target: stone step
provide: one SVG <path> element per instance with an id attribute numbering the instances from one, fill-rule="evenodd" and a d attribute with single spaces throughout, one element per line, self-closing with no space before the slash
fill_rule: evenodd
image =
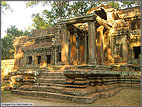
<path id="1" fill-rule="evenodd" d="M 141 88 L 141 85 L 139 84 L 117 84 L 121 87 L 128 87 L 137 88 Z"/>
<path id="2" fill-rule="evenodd" d="M 35 85 L 42 86 L 58 86 L 62 87 L 75 88 L 86 88 L 88 86 L 86 85 L 74 85 L 66 84 L 62 83 L 64 84 L 59 83 L 61 84 L 49 83 L 35 83 Z"/>
<path id="3" fill-rule="evenodd" d="M 45 70 L 42 72 L 46 72 L 57 73 L 63 73 L 65 71 L 63 70 Z"/>
<path id="4" fill-rule="evenodd" d="M 65 83 L 65 79 L 44 79 L 43 78 L 42 83 L 57 83 L 55 84 L 60 83 L 62 83 L 60 84 Z"/>
<path id="5" fill-rule="evenodd" d="M 75 85 L 65 84 L 64 86 L 68 88 L 86 88 L 88 86 L 86 85 Z"/>
<path id="6" fill-rule="evenodd" d="M 37 81 L 38 82 L 40 83 L 44 81 L 43 80 L 46 78 L 38 78 Z"/>
<path id="7" fill-rule="evenodd" d="M 64 76 L 64 73 L 62 72 L 43 72 L 39 75 L 42 76 Z"/>
<path id="8" fill-rule="evenodd" d="M 39 76 L 38 79 L 43 78 L 47 78 L 48 80 L 48 78 L 52 79 L 57 78 L 62 79 L 60 78 L 65 78 L 65 76 L 63 75 L 59 76 Z"/>
<path id="9" fill-rule="evenodd" d="M 55 82 L 53 83 L 64 81 L 65 83 L 65 78 L 38 78 L 37 81 L 39 83 L 45 83 L 48 82 L 46 83 L 50 82 L 48 83 L 52 82 L 51 83 Z"/>
<path id="10" fill-rule="evenodd" d="M 37 85 L 42 86 L 57 86 L 64 87 L 65 84 L 63 83 L 64 84 L 60 83 L 58 84 L 56 83 L 40 83 Z"/>
<path id="11" fill-rule="evenodd" d="M 79 85 L 85 85 L 89 82 L 87 81 L 74 81 L 74 83 L 72 84 Z"/>
<path id="12" fill-rule="evenodd" d="M 12 94 L 17 94 L 25 96 L 39 97 L 48 98 L 46 97 L 51 98 L 56 98 L 64 100 L 69 100 L 73 102 L 80 103 L 88 104 L 92 103 L 100 98 L 100 94 L 99 93 L 95 93 L 91 95 L 81 96 L 77 96 L 67 95 L 59 93 L 44 92 L 40 91 L 30 91 L 16 90 L 12 90 Z"/>
<path id="13" fill-rule="evenodd" d="M 101 92 L 100 95 L 101 93 L 101 98 L 107 98 L 113 96 L 117 93 L 123 89 L 124 88 L 119 87 L 112 90 L 106 91 Z"/>
<path id="14" fill-rule="evenodd" d="M 17 94 L 25 96 L 40 97 L 38 96 L 45 98 L 58 98 L 64 100 L 69 100 L 73 102 L 80 103 L 88 104 L 93 103 L 97 100 L 101 98 L 107 98 L 113 96 L 121 90 L 124 88 L 119 87 L 117 88 L 109 91 L 105 91 L 97 93 L 92 93 L 88 95 L 79 96 L 77 95 L 69 95 L 61 93 L 46 92 L 40 91 L 26 91 L 15 89 L 17 90 L 12 90 L 13 95 L 14 94 Z"/>
<path id="15" fill-rule="evenodd" d="M 23 82 L 35 82 L 35 79 L 23 79 Z"/>
<path id="16" fill-rule="evenodd" d="M 17 89 L 28 91 L 32 91 L 33 89 L 33 85 L 23 85 L 21 86 Z"/>
<path id="17" fill-rule="evenodd" d="M 96 92 L 101 92 L 106 91 L 113 90 L 119 87 L 116 83 L 115 85 L 101 86 L 89 86 L 85 88 L 74 88 L 66 87 L 63 91 L 64 94 L 75 95 L 75 96 L 78 95 L 86 95 L 91 94 L 95 92 L 98 93 Z"/>
<path id="18" fill-rule="evenodd" d="M 62 93 L 62 91 L 64 88 L 65 87 L 53 86 L 38 86 L 38 91 L 42 91 L 56 93 Z"/>
<path id="19" fill-rule="evenodd" d="M 93 93 L 96 92 L 96 87 L 89 87 L 85 88 L 65 88 L 63 91 L 63 93 L 68 95 L 79 96 L 88 95 Z"/>

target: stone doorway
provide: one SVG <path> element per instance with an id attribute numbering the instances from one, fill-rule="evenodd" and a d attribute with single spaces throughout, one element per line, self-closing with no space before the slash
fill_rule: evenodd
<path id="1" fill-rule="evenodd" d="M 47 64 L 50 64 L 51 62 L 51 55 L 46 55 L 47 60 Z"/>
<path id="2" fill-rule="evenodd" d="M 141 46 L 137 46 L 139 47 L 133 47 L 134 53 L 134 57 L 135 59 L 139 58 L 139 54 L 141 54 L 140 50 L 141 52 Z"/>

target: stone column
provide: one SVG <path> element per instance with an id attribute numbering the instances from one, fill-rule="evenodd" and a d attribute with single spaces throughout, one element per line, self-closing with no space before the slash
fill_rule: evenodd
<path id="1" fill-rule="evenodd" d="M 68 64 L 69 62 L 68 63 L 69 59 L 69 46 L 68 41 L 69 43 L 68 35 L 68 31 L 66 23 L 65 25 L 63 25 L 61 29 L 62 31 L 61 30 L 62 38 L 62 47 L 61 58 L 61 62 L 64 64 Z"/>
<path id="2" fill-rule="evenodd" d="M 27 62 L 27 57 L 26 52 L 23 52 L 24 56 L 23 54 L 23 66 L 25 69 Z"/>
<path id="3" fill-rule="evenodd" d="M 71 46 L 70 51 L 70 63 L 73 64 L 77 64 L 77 58 L 76 45 L 76 36 L 73 30 L 72 32 L 71 30 L 70 35 L 70 48 Z"/>
<path id="4" fill-rule="evenodd" d="M 41 64 L 42 62 L 42 67 L 46 67 L 47 63 L 46 59 L 46 55 L 44 54 L 45 55 L 41 56 L 42 58 L 41 62 L 42 60 Z"/>
<path id="5" fill-rule="evenodd" d="M 89 64 L 96 64 L 96 34 L 95 21 L 91 22 L 90 20 L 88 23 L 88 36 L 89 34 L 88 42 L 89 56 Z"/>
<path id="6" fill-rule="evenodd" d="M 57 61 L 57 50 L 56 52 L 57 48 L 56 50 L 57 47 L 55 47 L 54 52 L 54 61 L 56 65 Z"/>
<path id="7" fill-rule="evenodd" d="M 51 64 L 54 64 L 54 53 L 52 48 L 51 53 Z"/>
<path id="8" fill-rule="evenodd" d="M 54 49 L 52 50 L 53 54 L 52 52 L 53 56 L 53 64 L 55 64 L 55 50 Z"/>
<path id="9" fill-rule="evenodd" d="M 130 61 L 128 61 L 131 65 L 133 58 L 133 46 L 130 42 L 129 44 L 130 48 L 129 46 L 129 53 L 128 51 L 129 56 L 128 60 Z"/>
<path id="10" fill-rule="evenodd" d="M 80 36 L 80 38 L 79 51 L 79 58 L 80 64 L 84 64 L 84 38 L 82 33 Z"/>
<path id="11" fill-rule="evenodd" d="M 97 28 L 97 33 L 98 39 L 97 43 L 98 41 L 98 52 L 99 62 L 100 64 L 104 64 L 104 50 L 103 52 L 104 39 L 103 31 L 104 27 L 103 26 L 99 26 L 101 27 Z"/>
<path id="12" fill-rule="evenodd" d="M 35 64 L 35 57 L 36 56 L 32 55 L 32 66 L 36 65 Z"/>
<path id="13" fill-rule="evenodd" d="M 122 39 L 122 61 L 126 63 L 127 63 L 128 59 L 128 43 L 127 36 L 123 36 L 125 37 L 122 37 L 121 41 Z"/>
<path id="14" fill-rule="evenodd" d="M 76 48 L 77 58 L 77 64 L 80 64 L 79 57 L 79 48 L 80 42 L 79 35 L 80 34 L 76 33 L 76 38 L 77 36 L 76 40 L 77 38 L 76 44 L 77 50 Z"/>
<path id="15" fill-rule="evenodd" d="M 87 34 L 85 34 L 84 37 L 85 41 L 84 39 L 85 42 L 84 46 L 85 44 L 84 49 L 85 47 L 84 52 L 84 63 L 87 64 L 87 50 L 88 52 L 87 47 Z"/>

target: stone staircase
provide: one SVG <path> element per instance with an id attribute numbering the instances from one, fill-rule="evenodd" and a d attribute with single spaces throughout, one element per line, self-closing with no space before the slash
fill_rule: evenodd
<path id="1" fill-rule="evenodd" d="M 101 98 L 107 98 L 112 96 L 119 92 L 119 91 L 124 88 L 121 87 L 117 84 L 112 83 L 105 86 L 101 85 L 100 87 L 99 85 L 95 86 L 91 85 L 93 86 L 87 85 L 89 84 L 87 78 L 78 77 L 78 75 L 76 78 L 72 78 L 72 79 L 66 75 L 65 77 L 64 72 L 65 71 L 57 70 L 51 71 L 43 70 L 37 78 L 36 83 L 35 81 L 34 85 L 24 85 L 18 88 L 19 89 L 12 90 L 13 95 L 14 94 L 17 94 L 25 96 L 39 97 L 44 98 L 48 97 L 49 98 L 57 98 L 63 100 L 69 100 L 78 103 L 85 103 L 87 104 L 92 103 L 97 100 Z M 69 78 L 71 79 L 68 79 Z"/>

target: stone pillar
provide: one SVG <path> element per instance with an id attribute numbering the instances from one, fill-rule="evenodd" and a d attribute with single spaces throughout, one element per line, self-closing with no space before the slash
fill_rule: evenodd
<path id="1" fill-rule="evenodd" d="M 133 56 L 133 46 L 130 42 L 129 44 L 129 49 L 128 54 L 129 54 L 128 58 L 129 56 L 128 60 L 129 64 L 132 64 Z"/>
<path id="2" fill-rule="evenodd" d="M 95 22 L 93 21 L 94 22 L 89 21 L 88 24 L 88 36 L 89 34 L 88 42 L 89 56 L 89 64 L 96 64 L 96 33 Z"/>
<path id="3" fill-rule="evenodd" d="M 23 52 L 24 56 L 23 54 L 23 66 L 25 69 L 27 62 L 27 57 L 26 52 Z"/>
<path id="4" fill-rule="evenodd" d="M 125 37 L 122 37 L 121 41 L 122 39 L 122 62 L 123 62 L 127 63 L 128 59 L 128 43 L 127 36 L 123 36 Z"/>
<path id="5" fill-rule="evenodd" d="M 115 55 L 115 45 L 116 45 L 115 41 L 115 37 L 113 35 L 111 39 L 111 45 L 112 55 L 113 59 Z"/>
<path id="6" fill-rule="evenodd" d="M 79 48 L 80 42 L 79 35 L 80 34 L 76 33 L 76 40 L 77 38 L 76 44 L 77 50 L 76 48 L 77 58 L 77 64 L 80 64 L 79 57 Z"/>
<path id="7" fill-rule="evenodd" d="M 42 58 L 41 62 L 42 60 L 41 64 L 42 62 L 42 67 L 46 67 L 47 63 L 46 59 L 46 55 L 44 54 L 45 55 L 41 56 Z"/>
<path id="8" fill-rule="evenodd" d="M 80 38 L 79 51 L 79 58 L 80 64 L 84 64 L 84 39 L 82 34 L 81 33 Z"/>
<path id="9" fill-rule="evenodd" d="M 98 52 L 97 56 L 99 57 L 99 62 L 100 64 L 104 64 L 104 50 L 103 52 L 104 39 L 103 31 L 104 27 L 103 26 L 99 26 L 101 27 L 97 28 L 97 32 L 98 40 L 97 38 L 98 48 Z"/>
<path id="10" fill-rule="evenodd" d="M 32 55 L 32 66 L 36 65 L 35 64 L 35 57 L 36 56 Z"/>
<path id="11" fill-rule="evenodd" d="M 35 54 L 33 56 L 33 66 L 36 67 L 37 67 L 37 62 L 36 51 Z"/>
<path id="12" fill-rule="evenodd" d="M 75 65 L 76 63 L 77 65 L 77 58 L 76 45 L 76 36 L 74 32 L 72 30 L 70 33 L 70 48 L 71 46 L 70 51 L 70 63 Z"/>
<path id="13" fill-rule="evenodd" d="M 51 64 L 54 64 L 54 53 L 52 48 L 51 53 Z"/>
<path id="14" fill-rule="evenodd" d="M 54 53 L 54 61 L 56 65 L 57 63 L 57 51 L 55 50 L 57 50 L 55 46 Z"/>
<path id="15" fill-rule="evenodd" d="M 84 43 L 85 41 L 84 46 L 84 63 L 87 64 L 87 50 L 88 52 L 87 47 L 87 34 L 85 34 L 84 37 Z"/>
<path id="16" fill-rule="evenodd" d="M 68 36 L 68 32 L 67 25 L 63 25 L 61 29 L 62 31 L 61 30 L 62 38 L 62 46 L 61 59 L 62 64 L 68 64 L 69 62 L 69 42 L 68 44 L 69 41 Z"/>

